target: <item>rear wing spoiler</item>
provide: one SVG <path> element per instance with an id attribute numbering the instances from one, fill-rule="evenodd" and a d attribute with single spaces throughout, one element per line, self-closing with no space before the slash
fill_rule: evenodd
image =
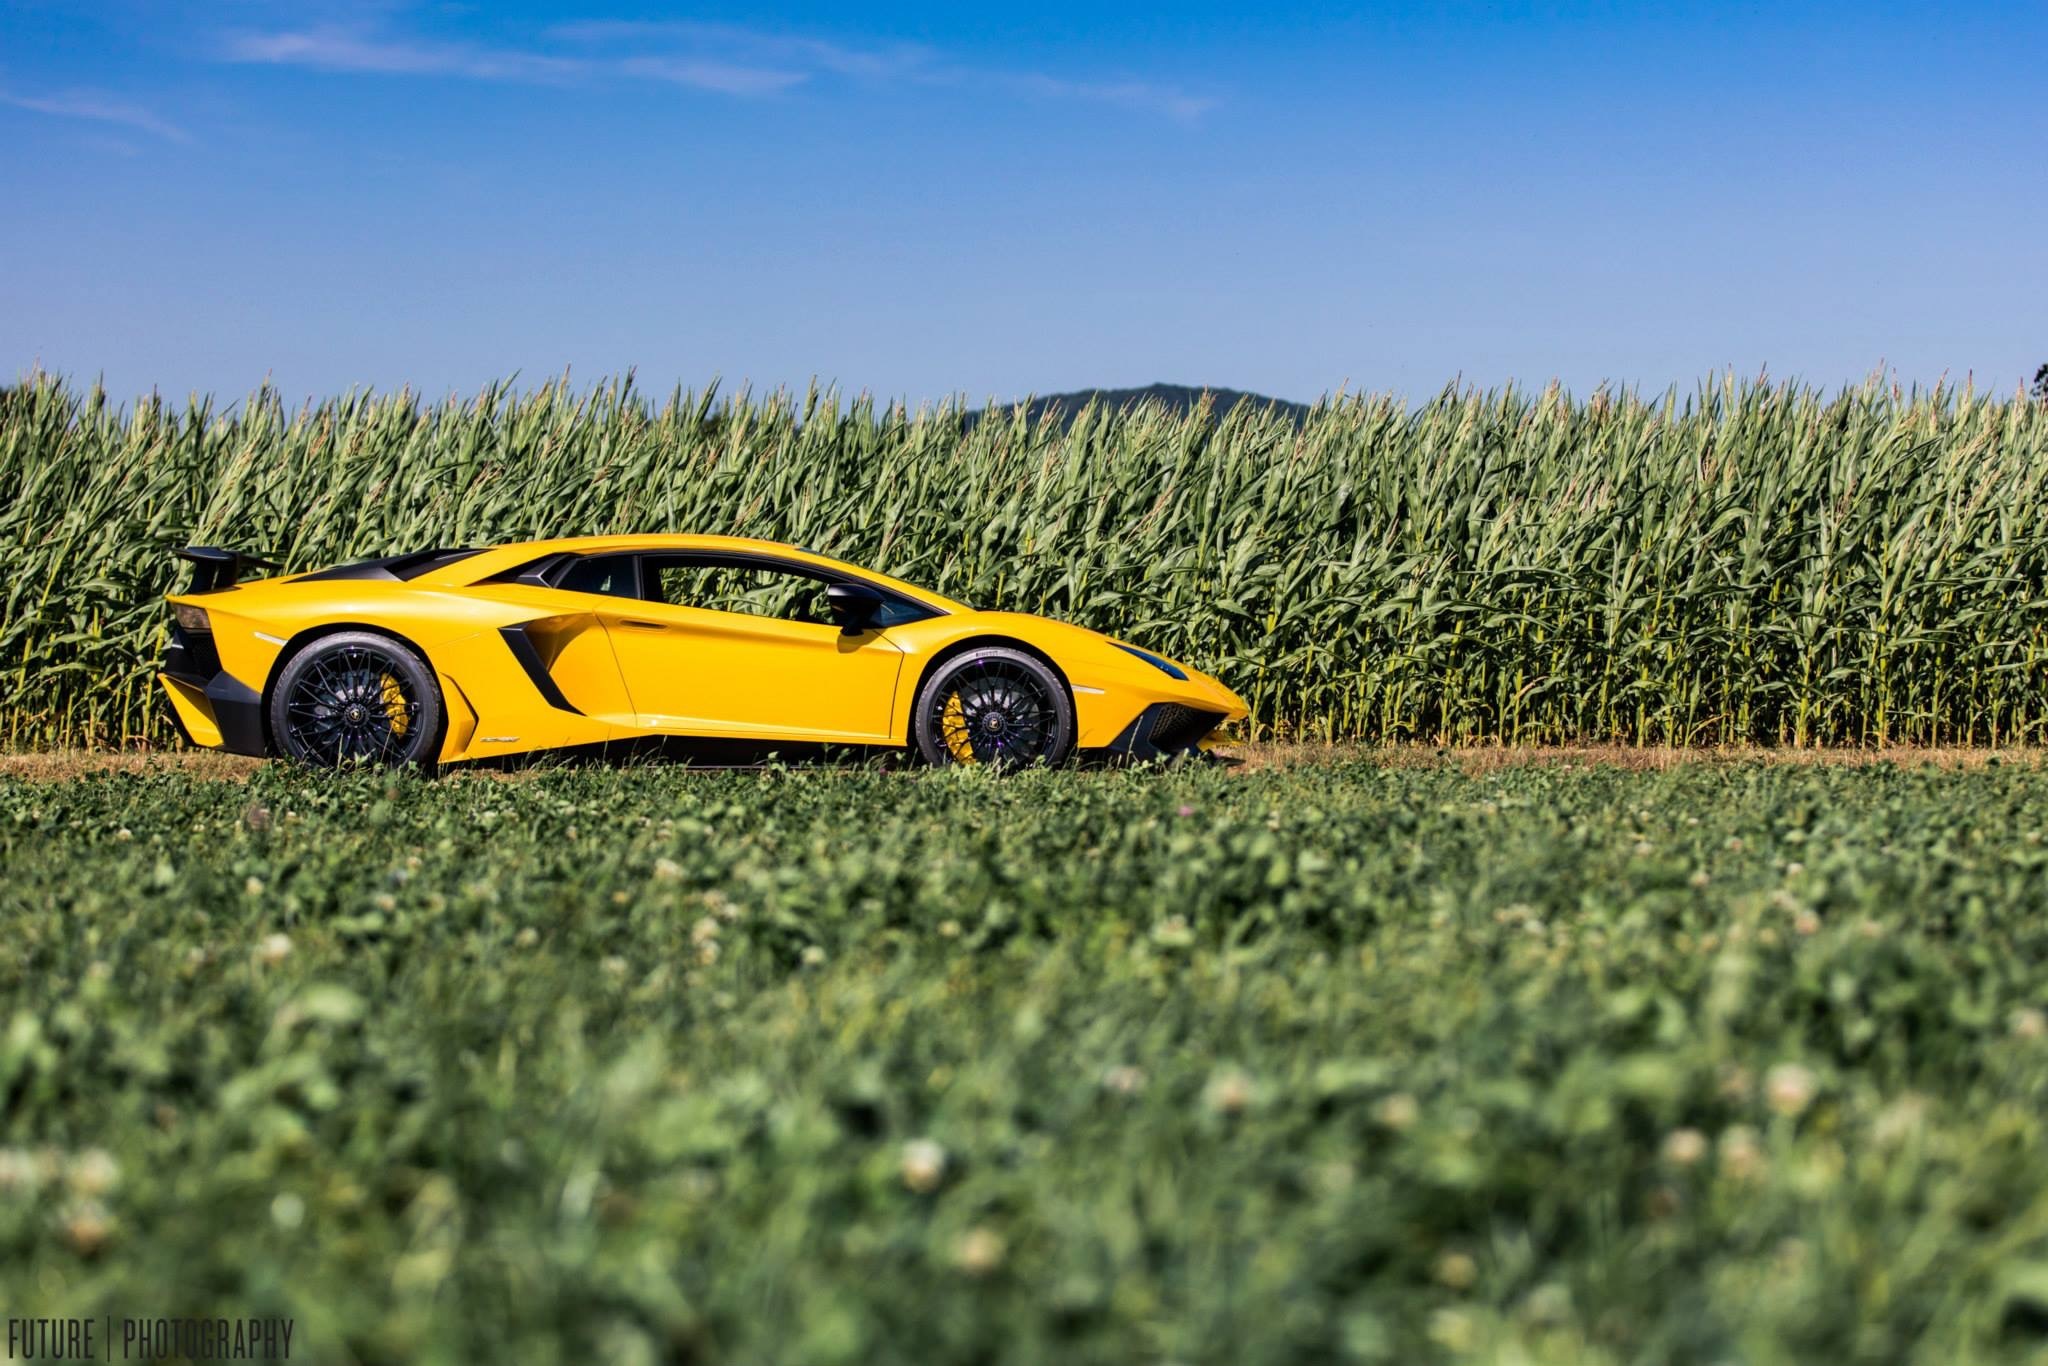
<path id="1" fill-rule="evenodd" d="M 280 569 L 283 565 L 248 551 L 217 547 L 187 546 L 175 552 L 177 557 L 195 565 L 192 583 L 185 591 L 194 594 L 212 592 L 234 587 L 245 569 Z"/>

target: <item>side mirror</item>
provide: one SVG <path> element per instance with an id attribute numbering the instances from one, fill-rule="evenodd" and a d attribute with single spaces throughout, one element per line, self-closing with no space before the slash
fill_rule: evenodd
<path id="1" fill-rule="evenodd" d="M 880 592 L 865 585 L 850 583 L 835 583 L 828 586 L 826 592 L 828 607 L 833 618 L 845 635 L 858 635 L 870 630 L 884 602 Z"/>

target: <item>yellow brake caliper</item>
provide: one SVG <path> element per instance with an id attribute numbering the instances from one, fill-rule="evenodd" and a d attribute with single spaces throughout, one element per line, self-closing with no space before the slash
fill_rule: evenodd
<path id="1" fill-rule="evenodd" d="M 402 686 L 394 675 L 387 673 L 382 676 L 380 700 L 384 706 L 391 731 L 396 736 L 403 736 L 408 732 L 410 719 L 406 707 L 406 701 Z"/>
<path id="2" fill-rule="evenodd" d="M 968 728 L 960 695 L 956 690 L 948 699 L 941 713 L 941 735 L 946 746 L 957 762 L 968 765 L 976 762 L 974 752 L 969 740 Z"/>

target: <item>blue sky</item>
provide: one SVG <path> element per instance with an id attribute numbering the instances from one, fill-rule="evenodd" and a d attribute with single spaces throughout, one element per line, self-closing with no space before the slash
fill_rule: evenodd
<path id="1" fill-rule="evenodd" d="M 1722 366 L 1834 385 L 1886 364 L 1908 383 L 1949 375 L 2008 390 L 2048 356 L 2048 7 L 1847 5 L 1408 5 L 670 6 L 643 4 L 0 3 L 0 373 L 42 365 L 117 390 L 243 394 L 268 375 L 294 398 L 362 385 L 468 391 L 497 376 L 596 378 L 633 367 L 646 387 L 827 382 L 916 401 L 1170 380 L 1309 398 L 1338 386 L 1424 395 L 1450 380 L 1685 385 Z"/>

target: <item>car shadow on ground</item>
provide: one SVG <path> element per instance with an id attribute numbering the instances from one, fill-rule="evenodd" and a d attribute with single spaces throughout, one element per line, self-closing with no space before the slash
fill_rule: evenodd
<path id="1" fill-rule="evenodd" d="M 929 766 L 912 750 L 895 747 L 664 737 L 643 738 L 466 761 L 443 770 L 514 773 L 550 768 L 673 766 L 706 771 L 755 770 L 770 768 L 865 768 L 880 771 L 917 771 Z M 1142 761 L 1108 751 L 1080 751 L 1065 767 L 1087 770 L 1193 763 L 1234 769 L 1242 761 L 1208 753 L 1177 755 L 1170 759 Z"/>

